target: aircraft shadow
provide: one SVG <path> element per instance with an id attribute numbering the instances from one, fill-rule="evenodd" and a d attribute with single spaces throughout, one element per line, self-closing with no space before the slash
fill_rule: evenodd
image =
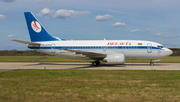
<path id="1" fill-rule="evenodd" d="M 34 66 L 38 65 L 36 66 L 41 65 L 53 65 L 51 66 L 55 65 L 58 66 L 56 65 L 62 66 L 60 65 L 74 66 L 74 68 L 66 68 L 69 69 L 79 69 L 88 68 L 92 68 L 90 69 L 94 68 L 94 69 L 102 67 L 102 68 L 107 67 L 111 68 L 112 67 L 127 67 L 124 65 L 116 65 L 118 64 L 115 65 L 111 64 L 101 63 L 100 65 L 96 66 L 92 66 L 90 62 L 89 64 L 87 63 L 39 63 L 35 64 L 28 64 L 24 66 Z M 81 66 L 83 67 L 78 67 Z"/>
<path id="2" fill-rule="evenodd" d="M 150 66 L 150 64 L 148 63 L 133 63 L 119 64 L 111 64 L 101 63 L 100 65 L 94 67 L 102 66 Z M 74 65 L 72 66 L 77 65 L 89 65 L 93 67 L 95 66 L 90 65 L 92 64 L 90 63 L 39 63 L 35 64 L 30 64 L 33 65 L 70 65 L 68 66 Z M 163 66 L 168 64 L 159 63 L 155 63 L 154 66 Z"/>
<path id="3" fill-rule="evenodd" d="M 39 63 L 35 64 L 31 64 L 27 65 L 24 66 L 28 66 L 43 65 L 53 65 L 51 66 L 56 65 L 57 67 L 57 65 L 61 66 L 62 65 L 73 66 L 73 68 L 63 68 L 66 69 L 97 69 L 98 67 L 98 69 L 106 67 L 107 68 L 115 67 L 116 68 L 121 67 L 136 66 L 141 66 L 139 67 L 145 66 L 143 67 L 148 66 L 150 66 L 149 63 L 129 63 L 120 65 L 118 64 L 111 64 L 101 63 L 100 65 L 96 66 L 92 66 L 91 63 Z M 155 63 L 154 67 L 155 66 L 163 66 L 167 64 L 165 64 L 159 63 Z"/>

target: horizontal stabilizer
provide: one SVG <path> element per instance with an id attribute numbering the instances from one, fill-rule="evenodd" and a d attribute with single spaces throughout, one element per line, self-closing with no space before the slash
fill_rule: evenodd
<path id="1" fill-rule="evenodd" d="M 39 45 L 41 44 L 30 42 L 23 41 L 19 40 L 11 39 L 9 40 L 13 41 L 25 44 L 30 45 Z"/>

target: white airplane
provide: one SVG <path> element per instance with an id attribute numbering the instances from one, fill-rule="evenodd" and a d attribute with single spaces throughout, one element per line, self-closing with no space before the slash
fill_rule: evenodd
<path id="1" fill-rule="evenodd" d="M 154 61 L 159 61 L 161 57 L 162 58 L 168 56 L 172 54 L 172 52 L 170 49 L 166 48 L 161 44 L 155 42 L 138 40 L 105 40 L 107 39 L 101 40 L 67 40 L 58 38 L 53 36 L 49 34 L 35 17 L 31 12 L 26 12 L 24 13 L 31 40 L 31 42 L 22 41 L 13 39 L 10 40 L 15 41 L 21 43 L 27 44 L 27 47 L 31 49 L 51 55 L 59 56 L 60 57 L 77 59 L 86 60 L 96 60 L 91 65 L 96 66 L 100 64 L 100 61 L 106 62 L 110 64 L 124 64 L 126 59 L 127 60 L 150 60 L 150 65 L 154 65 Z"/>

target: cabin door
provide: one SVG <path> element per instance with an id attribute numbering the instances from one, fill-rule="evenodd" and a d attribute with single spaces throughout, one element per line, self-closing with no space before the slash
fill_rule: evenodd
<path id="1" fill-rule="evenodd" d="M 149 43 L 147 45 L 147 51 L 148 53 L 152 53 L 152 45 L 153 44 Z"/>
<path id="2" fill-rule="evenodd" d="M 55 44 L 52 44 L 51 47 L 51 52 L 54 53 L 55 53 L 56 48 L 55 50 Z"/>

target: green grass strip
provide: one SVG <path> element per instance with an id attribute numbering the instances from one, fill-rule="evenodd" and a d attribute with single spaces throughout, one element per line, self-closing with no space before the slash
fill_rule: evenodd
<path id="1" fill-rule="evenodd" d="M 82 63 L 89 63 L 94 61 L 92 60 L 84 60 L 70 59 L 58 57 L 52 56 L 0 56 L 0 62 L 54 62 L 58 63 L 56 62 L 61 63 L 71 62 L 75 63 L 73 62 L 77 63 L 81 62 Z M 180 63 L 180 56 L 170 56 L 168 57 L 162 58 L 161 61 L 155 62 L 158 63 Z M 126 63 L 148 63 L 151 61 L 149 60 L 126 60 Z"/>
<path id="2" fill-rule="evenodd" d="M 128 70 L 11 70 L 13 71 L 4 72 L 0 73 L 0 101 L 3 102 L 8 102 L 6 101 L 12 102 L 27 101 L 31 102 L 46 101 L 65 102 L 69 101 L 78 102 L 85 101 L 83 102 L 94 101 L 111 101 L 109 102 L 115 101 L 119 102 L 123 101 L 134 102 L 138 101 L 139 102 L 145 102 L 149 101 L 162 102 L 180 101 L 180 71 L 159 71 L 149 70 L 151 71 L 135 70 L 132 71 Z"/>

